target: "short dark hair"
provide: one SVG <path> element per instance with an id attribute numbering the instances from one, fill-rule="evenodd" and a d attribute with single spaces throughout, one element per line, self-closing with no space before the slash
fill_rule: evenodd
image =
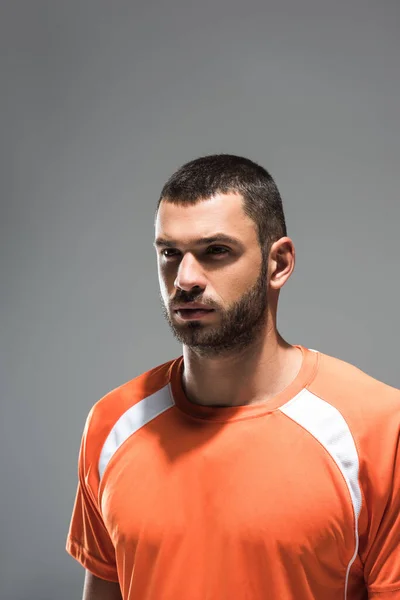
<path id="1" fill-rule="evenodd" d="M 269 248 L 273 242 L 287 235 L 285 218 L 280 194 L 274 180 L 267 170 L 249 159 L 238 156 L 226 154 L 219 154 L 201 157 L 185 164 L 172 175 L 163 187 L 157 206 L 157 211 L 162 200 L 176 204 L 194 204 L 199 201 L 207 199 L 217 193 L 224 193 L 235 192 L 240 194 L 244 201 L 244 211 L 256 224 L 259 242 L 262 249 Z"/>

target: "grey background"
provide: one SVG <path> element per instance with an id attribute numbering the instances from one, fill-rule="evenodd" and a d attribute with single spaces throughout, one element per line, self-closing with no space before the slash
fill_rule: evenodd
<path id="1" fill-rule="evenodd" d="M 0 598 L 8 600 L 64 600 L 81 597 L 83 569 L 63 551 L 75 493 L 78 446 L 86 416 L 91 406 L 110 389 L 181 353 L 160 312 L 153 240 L 153 215 L 157 197 L 166 178 L 184 162 L 206 153 L 227 152 L 245 155 L 265 165 L 276 179 L 284 199 L 289 230 L 298 250 L 297 270 L 281 297 L 279 328 L 288 339 L 342 358 L 392 385 L 400 387 L 398 351 L 399 325 L 399 245 L 400 67 L 399 5 L 398 1 L 334 0 L 306 0 L 163 2 L 2 0 L 0 8 L 1 82 L 1 464 Z"/>

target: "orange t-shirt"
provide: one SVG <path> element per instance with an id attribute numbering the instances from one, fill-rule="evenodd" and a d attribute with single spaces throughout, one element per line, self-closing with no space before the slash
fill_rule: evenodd
<path id="1" fill-rule="evenodd" d="M 297 377 L 285 390 L 263 404 L 224 408 L 195 405 L 186 398 L 181 387 L 182 357 L 152 369 L 106 395 L 92 408 L 85 426 L 79 458 L 79 482 L 66 550 L 94 575 L 107 580 L 119 582 L 124 600 L 364 600 L 368 598 L 395 600 L 400 596 L 400 392 L 374 379 L 347 363 L 301 347 L 304 362 Z"/>

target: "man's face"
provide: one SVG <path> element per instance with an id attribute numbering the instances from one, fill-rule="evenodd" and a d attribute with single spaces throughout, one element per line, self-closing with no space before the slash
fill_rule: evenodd
<path id="1" fill-rule="evenodd" d="M 254 222 L 243 212 L 243 200 L 238 194 L 217 194 L 211 198 L 193 205 L 184 206 L 161 202 L 156 222 L 156 243 L 160 289 L 164 314 L 176 338 L 186 346 L 205 356 L 213 356 L 237 351 L 250 345 L 265 327 L 267 318 L 267 259 L 263 260 Z M 203 305 L 207 310 L 195 310 L 190 306 L 194 303 Z"/>

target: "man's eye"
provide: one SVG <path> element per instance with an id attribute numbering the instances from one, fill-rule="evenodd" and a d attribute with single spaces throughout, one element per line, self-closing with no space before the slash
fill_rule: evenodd
<path id="1" fill-rule="evenodd" d="M 206 253 L 208 255 L 222 256 L 228 253 L 230 249 L 220 246 L 211 246 L 207 248 Z M 180 254 L 179 250 L 170 248 L 161 250 L 161 256 L 167 259 L 176 257 Z"/>
<path id="2" fill-rule="evenodd" d="M 166 258 L 169 258 L 175 256 L 177 253 L 177 251 L 173 249 L 165 249 L 161 251 L 161 255 Z"/>
<path id="3" fill-rule="evenodd" d="M 208 248 L 207 252 L 211 254 L 221 255 L 224 254 L 228 253 L 230 251 L 226 248 L 221 246 L 213 246 L 209 248 Z"/>

